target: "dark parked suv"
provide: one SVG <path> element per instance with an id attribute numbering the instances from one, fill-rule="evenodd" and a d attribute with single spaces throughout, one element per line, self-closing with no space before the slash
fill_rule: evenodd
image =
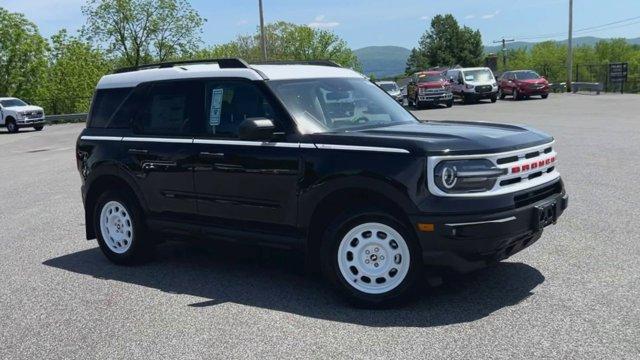
<path id="1" fill-rule="evenodd" d="M 200 62 L 167 63 L 125 70 L 103 77 L 97 87 L 86 127 L 77 140 L 77 166 L 81 175 L 87 239 L 97 238 L 103 253 L 113 262 L 127 264 L 144 260 L 157 242 L 167 237 L 227 240 L 303 250 L 311 264 L 317 264 L 329 281 L 351 300 L 359 304 L 379 305 L 405 298 L 419 284 L 424 266 L 469 271 L 509 257 L 539 239 L 544 227 L 556 222 L 569 202 L 557 169 L 553 137 L 522 126 L 467 122 L 420 122 L 382 90 L 357 72 L 327 63 L 250 65 L 236 58 Z"/>

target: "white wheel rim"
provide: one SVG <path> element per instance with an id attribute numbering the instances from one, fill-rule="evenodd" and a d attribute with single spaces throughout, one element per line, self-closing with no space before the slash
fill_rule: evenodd
<path id="1" fill-rule="evenodd" d="M 355 227 L 346 234 L 341 241 L 338 250 L 338 264 L 341 274 L 348 284 L 359 291 L 369 294 L 380 294 L 388 292 L 397 287 L 404 279 L 409 271 L 410 261 L 410 255 L 408 246 L 401 234 L 389 226 L 379 223 L 366 223 Z"/>
<path id="2" fill-rule="evenodd" d="M 100 217 L 100 225 L 102 237 L 109 249 L 115 253 L 120 254 L 125 253 L 131 246 L 133 239 L 133 224 L 130 216 L 124 205 L 116 201 L 109 201 L 103 206 Z"/>

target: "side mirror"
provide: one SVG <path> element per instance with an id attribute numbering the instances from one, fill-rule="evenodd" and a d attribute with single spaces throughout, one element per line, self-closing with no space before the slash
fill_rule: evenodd
<path id="1" fill-rule="evenodd" d="M 268 141 L 273 138 L 276 127 L 271 119 L 263 118 L 248 118 L 242 122 L 239 126 L 239 136 L 241 140 L 260 141 Z"/>

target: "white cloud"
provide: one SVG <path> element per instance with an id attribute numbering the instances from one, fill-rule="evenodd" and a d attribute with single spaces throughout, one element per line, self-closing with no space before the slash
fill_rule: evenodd
<path id="1" fill-rule="evenodd" d="M 239 20 L 236 24 L 238 26 L 242 26 L 248 24 L 248 20 L 244 19 Z"/>
<path id="2" fill-rule="evenodd" d="M 474 14 L 470 14 L 468 15 L 467 15 L 463 18 L 466 19 L 473 19 L 477 16 Z"/>
<path id="3" fill-rule="evenodd" d="M 420 17 L 420 20 L 427 20 L 431 19 L 431 17 L 427 15 Z"/>
<path id="4" fill-rule="evenodd" d="M 325 15 L 319 15 L 315 17 L 314 21 L 308 24 L 309 27 L 316 28 L 332 28 L 340 25 L 340 23 L 339 22 L 331 21 L 324 21 L 325 17 Z"/>
<path id="5" fill-rule="evenodd" d="M 480 17 L 483 19 L 491 19 L 500 14 L 501 12 L 501 10 L 497 10 L 492 13 L 483 15 Z"/>

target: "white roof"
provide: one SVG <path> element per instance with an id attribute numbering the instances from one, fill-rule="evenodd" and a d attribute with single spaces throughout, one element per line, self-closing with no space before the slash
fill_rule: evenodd
<path id="1" fill-rule="evenodd" d="M 471 67 L 467 68 L 462 68 L 450 69 L 453 70 L 469 71 L 476 70 L 491 70 L 487 67 Z"/>
<path id="2" fill-rule="evenodd" d="M 144 82 L 162 80 L 197 78 L 209 77 L 242 78 L 253 80 L 264 80 L 263 75 L 270 80 L 322 78 L 342 77 L 365 78 L 362 74 L 346 68 L 314 65 L 251 65 L 251 68 L 221 68 L 216 64 L 194 64 L 190 65 L 178 65 L 167 68 L 154 68 L 128 72 L 112 74 L 103 76 L 96 87 L 100 89 L 109 88 L 132 87 Z"/>

